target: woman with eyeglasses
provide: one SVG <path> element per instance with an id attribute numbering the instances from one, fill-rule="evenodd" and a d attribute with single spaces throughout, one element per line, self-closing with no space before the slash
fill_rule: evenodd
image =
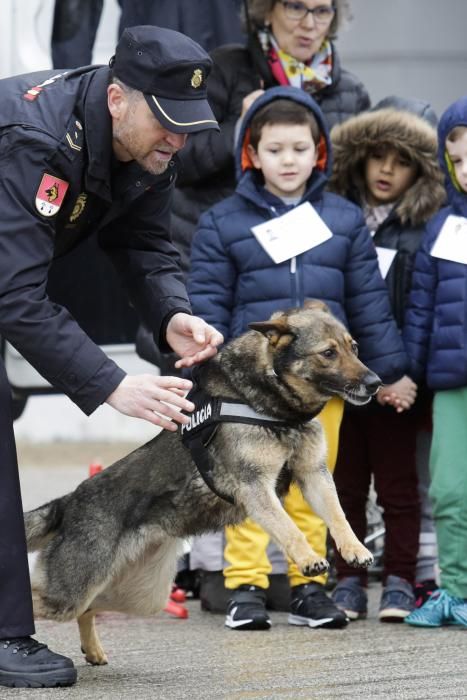
<path id="1" fill-rule="evenodd" d="M 235 186 L 234 153 L 235 130 L 239 119 L 263 91 L 278 85 L 291 85 L 309 92 L 319 104 L 329 128 L 368 108 L 370 103 L 366 89 L 356 77 L 342 68 L 333 41 L 338 28 L 348 11 L 347 0 L 249 0 L 245 5 L 245 17 L 248 34 L 247 46 L 232 44 L 216 48 L 211 55 L 215 64 L 209 80 L 208 93 L 209 101 L 221 126 L 221 134 L 200 133 L 191 138 L 180 153 L 181 166 L 172 211 L 172 232 L 174 241 L 185 256 L 185 268 L 188 267 L 190 243 L 194 227 L 200 214 L 219 200 L 230 195 Z M 204 573 L 202 578 L 201 597 L 203 607 L 218 612 L 226 609 L 227 596 L 232 601 L 228 610 L 236 609 L 235 616 L 227 615 L 226 624 L 236 630 L 269 629 L 270 621 L 264 605 L 266 598 L 277 606 L 279 600 L 265 590 L 271 572 L 270 559 L 266 558 L 264 532 L 252 522 L 227 531 L 225 586 L 230 590 L 226 593 L 221 571 L 224 567 L 223 545 L 213 536 L 213 540 L 204 537 L 195 543 L 191 561 L 191 568 L 218 569 L 217 574 Z M 348 620 L 326 594 L 324 588 L 325 577 L 321 576 L 312 580 L 296 575 L 293 583 L 305 587 L 307 625 L 318 627 L 343 627 Z M 312 513 L 300 496 L 296 504 L 294 517 L 315 550 L 326 554 L 326 532 L 324 523 Z"/>
<path id="2" fill-rule="evenodd" d="M 261 87 L 267 88 L 277 84 L 297 86 L 312 94 L 322 109 L 329 128 L 369 107 L 368 92 L 357 78 L 342 68 L 333 41 L 345 15 L 349 14 L 347 0 L 266 0 L 250 0 L 248 13 L 249 27 L 248 58 L 253 72 L 250 85 L 260 75 Z M 226 48 L 218 54 L 226 53 Z"/>

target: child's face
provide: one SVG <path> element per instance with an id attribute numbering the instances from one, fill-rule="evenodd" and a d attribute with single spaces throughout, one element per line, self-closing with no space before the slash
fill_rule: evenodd
<path id="1" fill-rule="evenodd" d="M 316 163 L 317 151 L 312 136 L 310 126 L 306 124 L 287 125 L 279 124 L 270 125 L 266 123 L 261 132 L 261 137 L 256 150 L 252 146 L 248 146 L 249 154 L 255 168 L 262 171 L 267 190 L 279 197 L 298 197 L 303 195 L 308 180 Z"/>
<path id="2" fill-rule="evenodd" d="M 467 194 L 467 128 L 455 142 L 446 141 L 446 149 L 451 160 L 458 183 L 462 190 Z"/>
<path id="3" fill-rule="evenodd" d="M 394 148 L 374 149 L 368 157 L 365 164 L 365 178 L 367 201 L 370 206 L 377 206 L 397 201 L 406 190 L 414 183 L 417 173 L 417 168 L 415 164 L 406 159 Z"/>

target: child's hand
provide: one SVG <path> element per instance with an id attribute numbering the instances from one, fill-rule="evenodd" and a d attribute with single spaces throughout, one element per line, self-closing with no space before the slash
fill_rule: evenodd
<path id="1" fill-rule="evenodd" d="M 416 398 L 417 392 L 417 385 L 406 375 L 393 384 L 383 386 L 377 393 L 377 400 L 380 405 L 392 405 L 399 414 L 412 406 Z"/>

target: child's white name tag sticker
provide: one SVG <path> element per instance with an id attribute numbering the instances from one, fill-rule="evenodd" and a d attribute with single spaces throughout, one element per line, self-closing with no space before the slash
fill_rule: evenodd
<path id="1" fill-rule="evenodd" d="M 387 275 L 397 253 L 397 250 L 376 246 L 376 250 L 378 259 L 379 269 L 384 280 Z"/>
<path id="2" fill-rule="evenodd" d="M 319 245 L 330 238 L 333 234 L 309 202 L 305 202 L 283 215 L 253 227 L 252 231 L 259 243 L 276 264 L 292 258 Z"/>
<path id="3" fill-rule="evenodd" d="M 451 215 L 447 217 L 430 252 L 431 256 L 463 264 L 467 264 L 467 218 Z"/>

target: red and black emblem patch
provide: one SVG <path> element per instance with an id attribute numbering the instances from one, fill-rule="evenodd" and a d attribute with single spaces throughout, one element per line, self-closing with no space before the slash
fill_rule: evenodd
<path id="1" fill-rule="evenodd" d="M 35 201 L 36 208 L 41 215 L 48 217 L 54 216 L 59 211 L 66 193 L 69 187 L 69 183 L 52 175 L 45 173 L 42 178 L 40 185 L 36 194 Z"/>

